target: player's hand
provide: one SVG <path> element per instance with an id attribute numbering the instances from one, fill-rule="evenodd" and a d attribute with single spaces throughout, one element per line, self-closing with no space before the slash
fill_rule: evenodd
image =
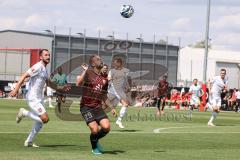
<path id="1" fill-rule="evenodd" d="M 88 69 L 88 65 L 86 64 L 82 64 L 81 67 L 86 71 Z"/>
<path id="2" fill-rule="evenodd" d="M 12 90 L 9 94 L 10 97 L 15 97 L 17 94 L 17 90 L 13 89 L 15 90 Z"/>
<path id="3" fill-rule="evenodd" d="M 117 111 L 114 109 L 112 109 L 111 112 L 114 117 L 117 117 Z"/>
<path id="4" fill-rule="evenodd" d="M 69 84 L 67 84 L 63 86 L 62 91 L 66 92 L 70 90 L 71 89 L 71 85 Z"/>

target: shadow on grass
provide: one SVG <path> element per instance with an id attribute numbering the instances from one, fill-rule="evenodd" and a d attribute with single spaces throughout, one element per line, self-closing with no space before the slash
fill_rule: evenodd
<path id="1" fill-rule="evenodd" d="M 142 130 L 116 130 L 114 131 L 125 132 L 137 132 Z"/>
<path id="2" fill-rule="evenodd" d="M 237 125 L 231 124 L 218 124 L 215 126 L 235 126 Z"/>
<path id="3" fill-rule="evenodd" d="M 88 147 L 87 146 L 73 145 L 69 145 L 59 144 L 56 144 L 52 145 L 42 145 L 39 147 L 47 147 L 52 148 L 65 147 L 82 147 L 80 148 L 84 147 Z"/>
<path id="4" fill-rule="evenodd" d="M 167 151 L 153 151 L 156 152 L 161 152 L 159 153 L 163 152 L 162 153 Z"/>
<path id="5" fill-rule="evenodd" d="M 118 150 L 115 150 L 111 151 L 106 151 L 102 152 L 105 154 L 109 154 L 116 155 L 120 153 L 125 153 L 127 151 Z"/>

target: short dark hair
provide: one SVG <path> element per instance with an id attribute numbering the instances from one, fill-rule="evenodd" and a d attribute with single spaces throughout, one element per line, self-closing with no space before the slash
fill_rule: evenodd
<path id="1" fill-rule="evenodd" d="M 42 53 L 45 51 L 49 52 L 48 51 L 48 49 L 40 49 L 39 52 L 39 56 L 42 56 Z"/>
<path id="2" fill-rule="evenodd" d="M 116 57 L 112 60 L 114 61 L 118 61 L 116 62 L 123 64 L 123 62 L 122 58 L 118 57 Z"/>
<path id="3" fill-rule="evenodd" d="M 226 69 L 223 68 L 219 71 L 223 72 L 221 71 L 225 71 L 226 73 Z"/>
<path id="4" fill-rule="evenodd" d="M 105 65 L 108 69 L 108 65 L 107 64 L 103 64 L 104 67 Z"/>
<path id="5" fill-rule="evenodd" d="M 89 59 L 89 65 L 93 66 L 92 65 L 92 62 L 94 57 L 99 56 L 95 54 L 93 55 L 91 55 Z"/>

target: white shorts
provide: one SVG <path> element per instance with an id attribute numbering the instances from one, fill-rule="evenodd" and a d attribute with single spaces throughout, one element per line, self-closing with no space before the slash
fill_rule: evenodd
<path id="1" fill-rule="evenodd" d="M 28 101 L 28 104 L 30 108 L 35 114 L 39 115 L 39 116 L 44 114 L 45 113 L 46 113 L 45 107 L 44 107 L 43 103 L 39 102 Z"/>
<path id="2" fill-rule="evenodd" d="M 199 97 L 191 97 L 190 101 L 190 105 L 200 105 L 200 101 Z"/>
<path id="3" fill-rule="evenodd" d="M 214 107 L 212 108 L 216 108 L 216 106 L 218 110 L 221 106 L 221 97 L 219 96 L 212 95 L 210 96 L 209 97 L 209 103 Z"/>
<path id="4" fill-rule="evenodd" d="M 53 89 L 52 89 L 49 87 L 47 87 L 47 96 L 53 96 Z"/>
<path id="5" fill-rule="evenodd" d="M 115 89 L 114 87 L 110 87 L 110 89 L 108 91 L 108 96 L 110 99 L 117 98 L 119 101 L 123 99 L 124 100 L 128 100 L 127 96 L 124 90 L 120 89 Z"/>

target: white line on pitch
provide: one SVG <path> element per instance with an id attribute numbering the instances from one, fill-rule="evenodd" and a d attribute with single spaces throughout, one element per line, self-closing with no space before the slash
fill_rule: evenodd
<path id="1" fill-rule="evenodd" d="M 240 134 L 240 132 L 161 132 L 157 133 L 151 132 L 110 132 L 110 134 Z M 38 134 L 88 134 L 91 132 L 41 132 Z M 0 134 L 27 134 L 30 132 L 0 132 Z"/>
<path id="2" fill-rule="evenodd" d="M 162 128 L 158 128 L 153 130 L 154 133 L 163 133 L 161 131 L 165 130 L 174 129 L 181 129 L 194 128 L 209 128 L 209 126 L 186 126 L 182 127 L 172 127 Z"/>

